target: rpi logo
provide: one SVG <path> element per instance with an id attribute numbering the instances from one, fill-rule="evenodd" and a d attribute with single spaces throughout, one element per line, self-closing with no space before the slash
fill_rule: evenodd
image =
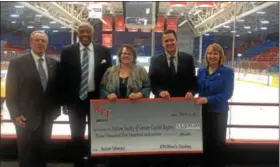
<path id="1" fill-rule="evenodd" d="M 103 116 L 107 118 L 109 118 L 111 113 L 111 110 L 106 108 L 99 105 L 95 105 L 95 112 L 96 112 Z"/>

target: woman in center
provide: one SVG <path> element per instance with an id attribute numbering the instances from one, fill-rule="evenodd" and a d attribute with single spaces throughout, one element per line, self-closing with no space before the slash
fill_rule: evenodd
<path id="1" fill-rule="evenodd" d="M 118 54 L 119 64 L 108 69 L 105 73 L 102 80 L 101 85 L 101 98 L 106 99 L 113 101 L 117 99 L 124 99 L 128 98 L 132 100 L 136 100 L 142 98 L 149 98 L 151 92 L 150 88 L 150 84 L 148 74 L 144 67 L 140 66 L 141 65 L 136 65 L 136 61 L 137 57 L 136 52 L 133 46 L 129 45 L 122 45 Z"/>

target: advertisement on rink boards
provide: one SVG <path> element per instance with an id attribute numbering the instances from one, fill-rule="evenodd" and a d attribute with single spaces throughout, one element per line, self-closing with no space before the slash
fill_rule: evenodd
<path id="1" fill-rule="evenodd" d="M 125 99 L 114 102 L 110 102 L 106 100 L 92 100 L 90 117 L 91 121 L 91 156 L 133 155 L 144 155 L 155 154 L 198 153 L 202 152 L 202 129 L 201 122 L 202 118 L 201 113 L 201 105 L 197 105 L 194 101 L 187 101 L 181 97 L 169 100 L 157 99 L 145 99 L 134 101 L 127 100 Z"/>

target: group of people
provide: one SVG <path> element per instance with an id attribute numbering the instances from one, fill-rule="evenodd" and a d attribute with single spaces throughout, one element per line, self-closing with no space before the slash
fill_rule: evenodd
<path id="1" fill-rule="evenodd" d="M 118 54 L 120 64 L 113 66 L 110 52 L 106 47 L 93 43 L 93 27 L 88 23 L 83 23 L 78 26 L 77 33 L 80 41 L 63 49 L 59 62 L 50 58 L 45 54 L 48 44 L 48 37 L 44 32 L 34 31 L 30 37 L 31 54 L 11 60 L 9 65 L 6 84 L 6 102 L 11 118 L 16 126 L 19 161 L 20 167 L 46 167 L 46 147 L 50 140 L 53 122 L 61 114 L 61 105 L 69 117 L 73 150 L 74 167 L 81 167 L 85 166 L 83 157 L 90 154 L 85 139 L 86 118 L 90 111 L 90 99 L 107 99 L 113 102 L 117 99 L 126 98 L 133 100 L 150 97 L 151 92 L 158 98 L 184 97 L 188 100 L 195 100 L 197 104 L 202 105 L 202 110 L 204 161 L 203 167 L 213 166 L 218 167 L 224 167 L 223 152 L 225 145 L 228 105 L 228 100 L 232 97 L 234 86 L 234 73 L 232 69 L 224 66 L 225 57 L 222 46 L 215 43 L 207 47 L 206 54 L 206 66 L 199 69 L 196 76 L 194 61 L 192 55 L 178 51 L 177 34 L 172 30 L 163 31 L 162 40 L 164 50 L 163 54 L 152 56 L 149 72 L 143 67 L 136 64 L 137 54 L 133 46 L 129 45 L 122 45 Z M 198 98 L 193 97 L 198 93 Z"/>

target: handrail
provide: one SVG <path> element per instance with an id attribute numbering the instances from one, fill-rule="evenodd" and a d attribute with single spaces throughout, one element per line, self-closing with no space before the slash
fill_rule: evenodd
<path id="1" fill-rule="evenodd" d="M 274 140 L 266 139 L 260 140 L 262 139 L 243 139 L 227 138 L 226 142 L 228 143 L 226 144 L 257 144 L 274 145 L 279 145 L 279 140 Z M 53 140 L 71 140 L 71 136 L 69 135 L 52 135 L 51 138 Z M 6 139 L 11 140 L 15 139 L 18 137 L 14 134 L 1 134 L 0 136 L 2 139 Z M 85 135 L 84 137 L 87 141 L 88 139 L 88 135 Z"/>
<path id="2" fill-rule="evenodd" d="M 236 124 L 227 124 L 227 127 L 232 128 L 255 128 L 272 129 L 279 129 L 279 125 L 252 125 Z M 229 105 L 242 106 L 267 106 L 278 107 L 279 105 L 279 103 L 259 103 L 243 102 L 229 102 Z M 54 124 L 69 124 L 69 121 L 54 121 Z M 9 119 L 4 119 L 0 122 L 5 123 L 11 123 L 13 122 Z M 88 124 L 88 122 L 85 123 Z"/>
<path id="3" fill-rule="evenodd" d="M 237 124 L 227 124 L 227 127 L 230 128 L 256 128 L 271 129 L 279 129 L 279 125 L 251 125 Z"/>
<path id="4" fill-rule="evenodd" d="M 259 103 L 245 102 L 229 102 L 229 105 L 233 105 L 237 106 L 235 105 L 244 106 L 270 106 L 279 107 L 280 105 L 280 103 Z"/>
<path id="5" fill-rule="evenodd" d="M 278 129 L 279 127 L 279 125 L 252 125 L 236 124 L 227 124 L 227 127 L 230 128 L 256 128 L 271 129 Z M 54 124 L 69 124 L 69 121 L 54 121 Z M 5 119 L 1 121 L 3 122 L 1 123 L 12 123 L 12 121 L 10 120 Z M 87 124 L 88 124 L 87 120 L 86 123 Z"/>

